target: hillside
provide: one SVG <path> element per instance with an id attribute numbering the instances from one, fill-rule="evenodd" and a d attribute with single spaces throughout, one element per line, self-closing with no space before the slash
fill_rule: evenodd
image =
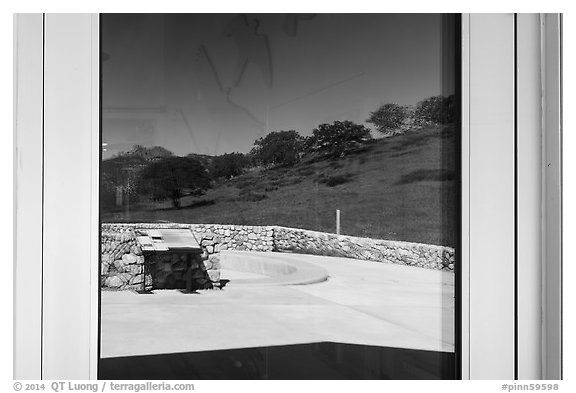
<path id="1" fill-rule="evenodd" d="M 458 235 L 456 226 L 457 179 L 455 170 L 457 141 L 454 126 L 410 131 L 405 134 L 378 140 L 362 149 L 337 160 L 325 160 L 316 162 L 304 161 L 292 167 L 253 171 L 216 185 L 200 197 L 184 197 L 181 209 L 170 209 L 168 203 L 152 207 L 132 206 L 129 217 L 119 213 L 102 213 L 103 222 L 124 221 L 141 222 L 158 220 L 189 223 L 211 223 L 249 225 L 276 225 L 330 232 L 335 232 L 335 210 L 341 209 L 341 234 L 454 246 Z"/>

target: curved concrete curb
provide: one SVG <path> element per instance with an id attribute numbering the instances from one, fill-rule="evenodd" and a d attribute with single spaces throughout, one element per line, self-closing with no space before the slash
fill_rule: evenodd
<path id="1" fill-rule="evenodd" d="M 242 279 L 237 279 L 230 281 L 228 285 L 232 286 L 243 285 L 255 285 L 259 286 L 278 285 L 304 285 L 322 282 L 328 280 L 328 272 L 323 268 L 310 263 L 287 257 L 281 254 L 272 252 L 264 252 L 232 251 L 229 250 L 220 252 L 221 260 L 221 268 L 226 269 L 244 272 L 255 273 L 267 276 L 266 278 Z"/>

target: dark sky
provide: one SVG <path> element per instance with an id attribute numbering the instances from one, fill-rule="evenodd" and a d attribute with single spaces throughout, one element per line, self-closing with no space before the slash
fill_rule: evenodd
<path id="1" fill-rule="evenodd" d="M 248 152 L 255 139 L 271 131 L 295 129 L 303 135 L 309 135 L 318 124 L 340 120 L 349 120 L 374 128 L 364 120 L 383 103 L 415 104 L 428 96 L 454 93 L 453 33 L 447 33 L 452 25 L 439 14 L 335 14 L 268 15 L 192 14 L 163 15 L 159 14 L 122 14 L 102 16 L 103 75 L 103 141 L 107 143 L 104 159 L 137 144 L 148 146 L 161 145 L 179 155 L 191 153 L 218 154 L 235 151 Z"/>

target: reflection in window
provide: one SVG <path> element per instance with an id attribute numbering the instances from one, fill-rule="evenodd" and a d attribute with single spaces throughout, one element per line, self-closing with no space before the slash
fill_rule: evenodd
<path id="1" fill-rule="evenodd" d="M 158 378 L 288 379 L 359 378 L 455 378 L 454 286 L 459 232 L 459 109 L 457 35 L 458 15 L 405 14 L 107 14 L 102 16 L 102 150 L 100 196 L 102 231 L 102 346 L 100 377 L 126 379 L 158 370 Z M 153 233 L 185 233 L 186 243 L 154 241 Z"/>

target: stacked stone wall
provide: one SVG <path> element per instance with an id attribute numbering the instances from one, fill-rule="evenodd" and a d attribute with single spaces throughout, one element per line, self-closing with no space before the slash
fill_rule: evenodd
<path id="1" fill-rule="evenodd" d="M 222 250 L 263 251 L 274 251 L 274 227 L 270 226 L 254 226 L 232 225 L 204 224 L 190 224 L 189 227 L 203 247 L 205 247 L 209 254 L 217 253 Z"/>
<path id="2" fill-rule="evenodd" d="M 203 224 L 140 223 L 136 224 L 102 224 L 102 286 L 119 289 L 140 289 L 144 286 L 148 290 L 152 288 L 152 278 L 145 266 L 145 258 L 136 241 L 136 235 L 145 234 L 145 229 L 190 229 L 202 248 L 201 260 L 204 265 L 201 270 L 205 271 L 212 283 L 217 284 L 220 280 L 220 261 L 218 253 L 223 250 L 264 251 L 288 252 L 319 255 L 344 257 L 370 261 L 399 264 L 423 268 L 447 271 L 454 271 L 455 257 L 454 248 L 442 246 L 348 236 L 277 226 L 258 226 Z M 174 270 L 179 269 L 178 263 L 174 262 Z"/>
<path id="3" fill-rule="evenodd" d="M 218 242 L 209 232 L 195 233 L 196 240 L 202 245 L 202 251 L 196 254 L 190 253 L 186 256 L 171 252 L 161 252 L 156 255 L 143 253 L 136 240 L 136 236 L 146 235 L 146 229 L 190 229 L 190 225 L 180 224 L 156 224 L 145 223 L 141 224 L 103 224 L 101 230 L 102 263 L 101 268 L 101 285 L 105 288 L 117 289 L 150 290 L 154 288 L 182 288 L 186 278 L 186 266 L 191 266 L 192 284 L 193 289 L 209 289 L 220 284 L 220 263 L 218 254 L 208 244 Z"/>
<path id="4" fill-rule="evenodd" d="M 379 262 L 393 263 L 430 269 L 449 271 L 454 271 L 455 254 L 453 248 L 426 244 L 384 240 L 340 235 L 290 228 L 274 227 L 274 235 L 275 251 L 344 257 Z"/>
<path id="5" fill-rule="evenodd" d="M 102 287 L 117 289 L 140 289 L 145 288 L 150 289 L 152 284 L 152 280 L 149 274 L 145 274 L 144 267 L 144 257 L 141 249 L 136 241 L 135 232 L 131 227 L 117 226 L 103 227 L 101 234 L 101 283 Z"/>

